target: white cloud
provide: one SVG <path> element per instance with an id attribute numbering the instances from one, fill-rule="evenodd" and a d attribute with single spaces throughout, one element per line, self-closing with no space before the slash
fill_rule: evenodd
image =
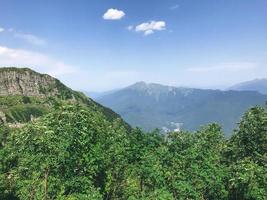
<path id="1" fill-rule="evenodd" d="M 0 66 L 3 67 L 11 67 L 9 66 L 18 67 L 28 67 L 40 72 L 49 74 L 53 76 L 57 76 L 59 75 L 71 73 L 75 71 L 73 67 L 68 65 L 63 62 L 50 57 L 44 54 L 36 52 L 26 50 L 22 49 L 17 49 L 9 48 L 4 46 L 0 46 Z"/>
<path id="2" fill-rule="evenodd" d="M 149 35 L 154 33 L 154 31 L 152 30 L 146 30 L 144 33 L 144 35 Z"/>
<path id="3" fill-rule="evenodd" d="M 104 12 L 103 19 L 108 20 L 118 20 L 124 17 L 125 15 L 125 13 L 121 10 L 119 10 L 111 8 L 107 10 L 105 14 Z"/>
<path id="4" fill-rule="evenodd" d="M 0 28 L 0 33 L 4 31 L 5 31 L 5 29 L 1 27 Z"/>
<path id="5" fill-rule="evenodd" d="M 231 63 L 221 63 L 215 66 L 209 67 L 202 67 L 188 68 L 187 70 L 191 72 L 212 72 L 229 71 L 233 72 L 231 71 L 249 70 L 253 69 L 257 67 L 257 65 L 256 63 L 248 62 L 235 62 Z"/>
<path id="6" fill-rule="evenodd" d="M 43 46 L 46 44 L 46 41 L 36 36 L 31 34 L 17 33 L 15 31 L 14 36 L 16 38 L 17 38 L 25 40 L 25 41 L 34 45 Z"/>
<path id="7" fill-rule="evenodd" d="M 156 31 L 161 31 L 166 29 L 166 25 L 165 21 L 149 21 L 151 22 L 146 22 L 138 25 L 135 27 L 135 31 L 138 32 L 142 32 L 145 34 L 143 35 L 148 35 L 152 34 Z"/>
<path id="8" fill-rule="evenodd" d="M 179 8 L 180 7 L 177 3 L 176 5 L 174 5 L 168 8 L 171 10 L 174 10 Z"/>

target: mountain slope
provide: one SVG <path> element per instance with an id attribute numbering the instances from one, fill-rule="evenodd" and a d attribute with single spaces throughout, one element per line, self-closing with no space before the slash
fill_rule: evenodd
<path id="1" fill-rule="evenodd" d="M 256 79 L 249 81 L 240 83 L 233 86 L 229 88 L 230 90 L 243 91 L 257 91 L 263 94 L 267 94 L 267 79 Z"/>
<path id="2" fill-rule="evenodd" d="M 75 91 L 67 87 L 58 80 L 48 75 L 39 73 L 27 68 L 16 68 L 10 67 L 8 68 L 0 68 L 0 123 L 24 123 L 32 119 L 43 115 L 49 112 L 51 108 L 57 105 L 60 101 L 75 102 L 84 104 L 91 109 L 102 112 L 107 118 L 107 119 L 112 121 L 121 117 L 110 109 L 100 105 L 84 95 L 83 93 Z"/>
<path id="3" fill-rule="evenodd" d="M 267 95 L 263 95 L 257 92 L 247 91 L 231 91 L 209 90 L 173 87 L 156 84 L 149 84 L 142 82 L 140 82 L 133 85 L 97 99 L 98 102 L 112 109 L 119 114 L 129 123 L 133 126 L 139 126 L 147 130 L 164 127 L 172 130 L 178 128 L 182 124 L 182 129 L 195 130 L 201 125 L 213 122 L 217 122 L 222 125 L 226 133 L 230 133 L 238 121 L 245 110 L 252 106 L 264 104 L 267 99 Z"/>

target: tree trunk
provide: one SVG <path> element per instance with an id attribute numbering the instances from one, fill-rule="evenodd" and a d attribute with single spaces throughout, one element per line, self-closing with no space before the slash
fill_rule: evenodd
<path id="1" fill-rule="evenodd" d="M 46 169 L 45 174 L 44 180 L 45 178 L 44 182 L 45 180 L 44 185 L 44 200 L 48 200 L 48 177 L 49 173 L 48 169 Z"/>

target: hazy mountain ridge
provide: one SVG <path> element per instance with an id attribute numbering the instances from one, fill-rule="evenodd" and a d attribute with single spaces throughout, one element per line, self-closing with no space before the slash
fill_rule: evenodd
<path id="1" fill-rule="evenodd" d="M 230 90 L 245 91 L 257 91 L 263 94 L 267 94 L 267 78 L 262 78 L 264 79 L 256 79 L 249 81 L 243 82 L 235 85 L 229 88 Z"/>
<path id="2" fill-rule="evenodd" d="M 183 123 L 183 129 L 195 130 L 201 125 L 213 122 L 217 122 L 221 124 L 226 132 L 229 134 L 239 120 L 243 112 L 251 106 L 259 105 L 263 105 L 267 99 L 267 96 L 254 91 L 232 91 L 210 90 L 168 86 L 151 83 L 139 82 L 120 90 L 96 99 L 100 103 L 112 109 L 119 114 L 129 123 L 133 126 L 139 126 L 147 130 L 165 127 L 172 130 L 176 128 L 172 125 L 175 123 Z"/>

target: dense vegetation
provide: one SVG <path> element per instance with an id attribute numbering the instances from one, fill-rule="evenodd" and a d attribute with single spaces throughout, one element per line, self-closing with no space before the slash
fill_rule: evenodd
<path id="1" fill-rule="evenodd" d="M 129 130 L 118 120 L 110 121 L 102 112 L 90 109 L 84 104 L 59 102 L 53 111 L 18 129 L 11 129 L 3 125 L 0 128 L 0 199 L 56 199 L 61 200 L 66 199 L 70 200 L 97 199 L 157 199 L 161 200 L 182 199 L 216 199 L 247 200 L 266 199 L 267 193 L 267 114 L 265 108 L 257 107 L 251 109 L 245 113 L 238 127 L 230 139 L 225 138 L 220 126 L 216 124 L 210 124 L 193 133 L 189 132 L 174 132 L 163 135 L 157 131 L 146 133 L 139 129 Z"/>
<path id="2" fill-rule="evenodd" d="M 78 102 L 84 105 L 89 109 L 100 112 L 102 112 L 109 121 L 113 121 L 115 119 L 120 118 L 120 116 L 112 111 L 111 109 L 104 107 L 88 98 L 81 93 L 74 91 L 73 90 L 73 94 L 76 94 L 75 100 L 65 99 L 67 98 L 50 97 L 46 97 L 26 96 L 18 95 L 0 96 L 0 114 L 3 113 L 6 123 L 26 123 L 32 119 L 37 118 L 46 114 L 52 109 L 58 106 L 58 101 L 67 102 L 71 103 Z M 0 118 L 0 123 L 4 120 Z M 129 126 L 125 122 L 125 126 Z"/>

